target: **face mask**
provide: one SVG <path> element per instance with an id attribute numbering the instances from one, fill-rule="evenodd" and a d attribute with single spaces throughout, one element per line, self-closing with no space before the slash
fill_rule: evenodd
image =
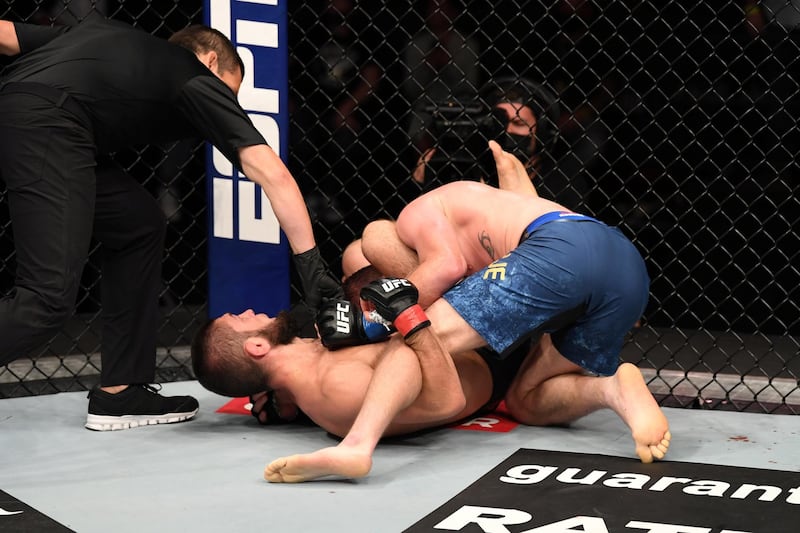
<path id="1" fill-rule="evenodd" d="M 505 132 L 497 139 L 503 150 L 517 157 L 521 162 L 526 163 L 532 155 L 531 145 L 532 143 L 532 137 L 529 135 L 522 135 Z"/>

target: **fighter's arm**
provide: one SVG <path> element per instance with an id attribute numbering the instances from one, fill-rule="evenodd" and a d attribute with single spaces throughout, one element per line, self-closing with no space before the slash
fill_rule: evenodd
<path id="1" fill-rule="evenodd" d="M 442 344 L 431 328 L 424 328 L 405 339 L 405 344 L 402 348 L 411 351 L 419 365 L 421 377 L 421 386 L 419 394 L 414 402 L 398 414 L 393 423 L 394 427 L 422 423 L 439 424 L 459 419 L 467 415 L 463 412 L 467 404 L 461 382 L 452 357 L 444 349 Z M 395 335 L 391 343 L 397 344 L 401 336 Z M 398 346 L 395 350 L 399 351 L 402 347 Z"/>
<path id="2" fill-rule="evenodd" d="M 20 47 L 19 42 L 14 24 L 10 21 L 0 20 L 0 54 L 10 56 L 20 54 Z"/>
<path id="3" fill-rule="evenodd" d="M 396 377 L 407 379 L 409 392 L 405 400 L 396 411 L 395 423 L 439 423 L 462 412 L 466 402 L 454 361 L 430 327 L 431 323 L 418 303 L 418 290 L 406 280 L 401 278 L 383 278 L 370 283 L 361 289 L 361 299 L 373 306 L 380 315 L 393 323 L 399 334 L 392 337 L 386 345 L 373 382 L 377 382 L 379 373 L 386 379 L 392 380 Z M 397 388 L 394 384 L 384 381 L 386 388 Z M 387 368 L 395 369 L 387 372 Z"/>
<path id="4" fill-rule="evenodd" d="M 464 418 L 476 410 L 476 402 L 466 402 L 460 380 L 455 367 L 421 364 L 421 361 L 434 361 L 429 351 L 440 349 L 431 343 L 431 333 L 425 330 L 406 346 L 398 335 L 385 344 L 354 347 L 349 350 L 383 350 L 380 364 L 384 365 L 384 376 L 391 376 L 392 384 L 385 383 L 372 390 L 370 384 L 374 371 L 370 366 L 361 364 L 334 365 L 324 380 L 318 398 L 311 400 L 298 396 L 298 404 L 315 423 L 335 435 L 344 436 L 348 433 L 362 409 L 366 407 L 365 401 L 370 390 L 370 407 L 374 407 L 383 414 L 371 419 L 371 433 L 374 439 L 389 435 L 405 434 L 446 424 Z M 394 398 L 398 398 L 400 403 L 394 404 Z M 388 407 L 392 405 L 397 405 L 396 410 Z M 412 346 L 421 352 L 415 352 Z"/>
<path id="5" fill-rule="evenodd" d="M 419 303 L 425 309 L 467 274 L 467 262 L 459 245 L 456 231 L 436 195 L 423 195 L 404 208 L 397 220 L 396 229 L 399 239 L 407 246 L 417 252 L 419 263 L 416 269 L 406 276 L 420 291 Z"/>
<path id="6" fill-rule="evenodd" d="M 297 397 L 297 402 L 300 408 L 318 425 L 332 434 L 343 437 L 347 434 L 362 407 L 374 370 L 371 366 L 360 362 L 353 362 L 352 364 L 340 363 L 331 366 L 330 370 L 326 373 L 318 392 L 303 391 Z M 347 348 L 347 350 L 379 350 L 380 346 L 374 345 Z"/>

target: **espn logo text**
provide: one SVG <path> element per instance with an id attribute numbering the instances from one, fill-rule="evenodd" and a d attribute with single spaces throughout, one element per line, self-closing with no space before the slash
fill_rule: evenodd
<path id="1" fill-rule="evenodd" d="M 242 2 L 227 0 L 208 0 L 209 24 L 231 38 L 245 65 L 245 74 L 238 97 L 240 103 L 271 148 L 279 155 L 281 147 L 281 126 L 276 118 L 280 114 L 281 88 L 256 87 L 255 71 L 263 72 L 283 63 L 278 57 L 286 54 L 287 43 L 279 41 L 279 35 L 285 35 L 280 22 L 269 22 L 285 20 L 280 17 L 279 0 L 249 0 Z M 208 171 L 212 179 L 212 237 L 273 244 L 280 244 L 280 227 L 268 198 L 262 189 L 239 173 L 234 174 L 233 165 L 214 147 L 212 154 L 212 168 Z M 273 80 L 286 80 L 286 72 L 265 78 Z"/>

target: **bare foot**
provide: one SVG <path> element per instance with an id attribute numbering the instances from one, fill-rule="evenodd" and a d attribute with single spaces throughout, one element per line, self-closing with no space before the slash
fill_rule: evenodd
<path id="1" fill-rule="evenodd" d="M 636 449 L 636 453 L 643 463 L 649 463 L 656 459 L 662 459 L 665 455 L 670 444 L 671 436 L 667 419 L 650 392 L 638 368 L 630 363 L 623 363 L 612 378 L 615 387 L 608 399 L 611 407 L 623 420 L 631 430 Z"/>
<path id="2" fill-rule="evenodd" d="M 371 456 L 338 446 L 325 448 L 309 454 L 295 455 L 280 458 L 272 462 L 265 468 L 264 477 L 267 481 L 275 483 L 297 483 L 311 480 L 326 476 L 333 475 L 349 478 L 357 478 L 366 476 L 370 471 L 372 464 Z"/>

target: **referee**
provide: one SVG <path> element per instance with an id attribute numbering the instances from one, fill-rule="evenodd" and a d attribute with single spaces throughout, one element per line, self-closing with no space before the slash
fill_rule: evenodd
<path id="1" fill-rule="evenodd" d="M 195 416 L 199 405 L 193 397 L 163 397 L 149 383 L 154 381 L 158 302 L 165 221 L 152 196 L 124 172 L 97 166 L 98 157 L 134 145 L 161 143 L 186 138 L 203 138 L 212 143 L 251 180 L 263 188 L 288 239 L 308 304 L 315 307 L 323 296 L 334 295 L 340 287 L 328 274 L 318 252 L 305 202 L 292 175 L 250 121 L 236 99 L 245 68 L 232 43 L 219 31 L 198 25 L 181 30 L 165 41 L 133 27 L 97 17 L 72 27 L 47 27 L 0 20 L 0 53 L 15 57 L 0 76 L 0 179 L 6 184 L 17 259 L 15 287 L 0 300 L 0 366 L 28 354 L 60 329 L 73 310 L 92 235 L 103 245 L 105 256 L 102 268 L 102 364 L 100 386 L 89 393 L 87 429 L 108 430 L 187 420 Z"/>

